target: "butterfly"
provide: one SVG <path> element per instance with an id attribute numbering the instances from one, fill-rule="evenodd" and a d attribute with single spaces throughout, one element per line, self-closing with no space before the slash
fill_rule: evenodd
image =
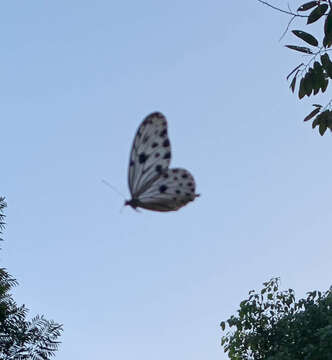
<path id="1" fill-rule="evenodd" d="M 128 183 L 131 196 L 131 200 L 126 200 L 125 205 L 130 205 L 133 209 L 140 208 L 161 212 L 176 211 L 199 196 L 195 191 L 195 182 L 193 177 L 188 170 L 180 168 L 169 169 L 171 157 L 171 150 L 170 141 L 168 137 L 167 121 L 164 115 L 159 112 L 154 112 L 147 116 L 140 125 L 136 133 L 131 150 L 129 163 L 128 176 Z"/>

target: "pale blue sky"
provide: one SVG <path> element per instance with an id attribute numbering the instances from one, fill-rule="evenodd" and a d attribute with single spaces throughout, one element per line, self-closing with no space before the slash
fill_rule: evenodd
<path id="1" fill-rule="evenodd" d="M 1 194 L 7 197 L 7 226 L 0 262 L 21 282 L 15 293 L 16 302 L 26 304 L 33 314 L 39 313 L 64 324 L 63 342 L 56 358 L 60 360 L 117 359 L 121 360 L 208 359 L 226 359 L 220 344 L 220 322 L 234 313 L 249 291 L 275 276 L 281 276 L 283 288 L 294 288 L 298 297 L 313 289 L 326 290 L 331 284 L 331 134 L 321 136 L 301 121 L 318 99 L 299 101 L 290 92 L 284 76 L 303 59 L 282 46 L 288 40 L 278 41 L 289 19 L 254 1 L 151 1 L 55 1 L 5 1 L 0 7 L 1 54 L 0 58 L 1 174 Z M 130 208 L 121 209 L 124 200 L 101 183 L 104 177 L 128 197 L 127 174 L 129 151 L 137 126 L 146 115 L 157 109 L 167 115 L 172 146 L 172 166 L 185 167 L 193 173 L 201 197 L 178 212 L 165 214 L 144 211 L 137 213 Z M 272 1 L 276 5 L 286 6 L 287 1 Z"/>

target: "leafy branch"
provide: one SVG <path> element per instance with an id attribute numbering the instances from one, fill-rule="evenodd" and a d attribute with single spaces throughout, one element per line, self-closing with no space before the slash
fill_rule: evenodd
<path id="1" fill-rule="evenodd" d="M 5 216 L 3 212 L 4 209 L 7 205 L 4 197 L 0 197 L 0 233 L 1 235 L 5 225 L 5 221 L 4 223 Z M 1 238 L 0 236 L 0 240 L 2 240 Z"/>
<path id="2" fill-rule="evenodd" d="M 321 19 L 324 19 L 323 34 L 321 42 L 311 34 L 302 30 L 292 30 L 293 35 L 306 43 L 306 46 L 290 45 L 284 45 L 289 49 L 309 55 L 311 55 L 310 59 L 305 65 L 303 62 L 294 68 L 287 77 L 290 82 L 290 90 L 294 93 L 298 84 L 298 96 L 300 100 L 305 96 L 309 97 L 317 95 L 321 91 L 323 94 L 326 90 L 332 77 L 332 62 L 328 53 L 332 44 L 332 4 L 331 0 L 324 0 L 310 1 L 303 4 L 295 12 L 290 9 L 287 11 L 272 5 L 267 2 L 262 0 L 257 0 L 261 3 L 285 14 L 292 16 L 282 37 L 283 37 L 296 17 L 307 19 L 306 26 L 314 23 Z M 324 135 L 328 128 L 332 131 L 332 115 L 331 106 L 332 100 L 330 100 L 327 105 L 313 104 L 315 108 L 305 117 L 304 122 L 313 119 L 312 128 L 318 126 L 320 135 Z M 306 12 L 310 10 L 308 15 L 301 14 L 301 12 Z"/>
<path id="3" fill-rule="evenodd" d="M 279 288 L 280 282 L 279 278 L 274 278 L 267 282 L 263 283 L 264 287 L 259 291 L 251 290 L 247 299 L 242 301 L 236 314 L 220 324 L 223 333 L 221 344 L 231 360 L 249 359 L 288 360 L 313 359 L 328 360 L 332 359 L 332 319 L 331 315 L 332 297 L 332 289 L 325 292 L 315 291 L 307 293 L 307 298 L 296 301 L 294 292 L 291 288 L 283 292 Z"/>

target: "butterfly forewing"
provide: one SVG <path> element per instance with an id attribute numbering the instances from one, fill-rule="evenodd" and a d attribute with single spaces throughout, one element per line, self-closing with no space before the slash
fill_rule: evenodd
<path id="1" fill-rule="evenodd" d="M 174 211 L 185 205 L 189 202 L 194 200 L 197 195 L 195 193 L 195 182 L 193 177 L 187 170 L 179 168 L 175 168 L 173 169 L 168 169 L 156 179 L 150 187 L 140 194 L 139 199 L 138 206 L 146 209 L 158 211 Z"/>
<path id="2" fill-rule="evenodd" d="M 171 152 L 170 143 L 167 132 L 167 122 L 165 117 L 159 112 L 155 112 L 146 117 L 138 129 L 135 136 L 130 156 L 128 178 L 129 189 L 133 198 L 137 198 L 143 193 L 149 189 L 154 182 L 164 171 L 168 169 L 171 157 Z"/>

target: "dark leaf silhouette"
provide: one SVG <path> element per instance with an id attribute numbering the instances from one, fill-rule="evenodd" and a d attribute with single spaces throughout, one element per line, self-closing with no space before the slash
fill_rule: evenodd
<path id="1" fill-rule="evenodd" d="M 328 8 L 328 5 L 326 4 L 320 4 L 322 5 L 318 5 L 309 15 L 307 20 L 307 24 L 310 24 L 317 21 L 318 20 L 324 15 Z"/>
<path id="2" fill-rule="evenodd" d="M 300 30 L 292 30 L 293 34 L 309 44 L 310 45 L 314 46 L 318 46 L 318 41 L 315 37 L 308 33 Z"/>
<path id="3" fill-rule="evenodd" d="M 304 121 L 307 121 L 311 119 L 316 115 L 319 113 L 320 109 L 318 108 L 315 109 L 304 118 Z"/>
<path id="4" fill-rule="evenodd" d="M 294 93 L 296 84 L 296 78 L 297 80 L 296 74 L 292 80 L 291 85 L 290 83 L 290 87 L 293 93 Z"/>
<path id="5" fill-rule="evenodd" d="M 312 54 L 312 52 L 309 48 L 305 47 L 303 47 L 292 45 L 286 45 L 284 46 L 290 49 L 298 51 L 304 53 L 308 54 Z"/>
<path id="6" fill-rule="evenodd" d="M 300 6 L 297 10 L 298 11 L 306 11 L 318 5 L 319 3 L 319 1 L 311 1 L 309 2 L 304 4 Z"/>

